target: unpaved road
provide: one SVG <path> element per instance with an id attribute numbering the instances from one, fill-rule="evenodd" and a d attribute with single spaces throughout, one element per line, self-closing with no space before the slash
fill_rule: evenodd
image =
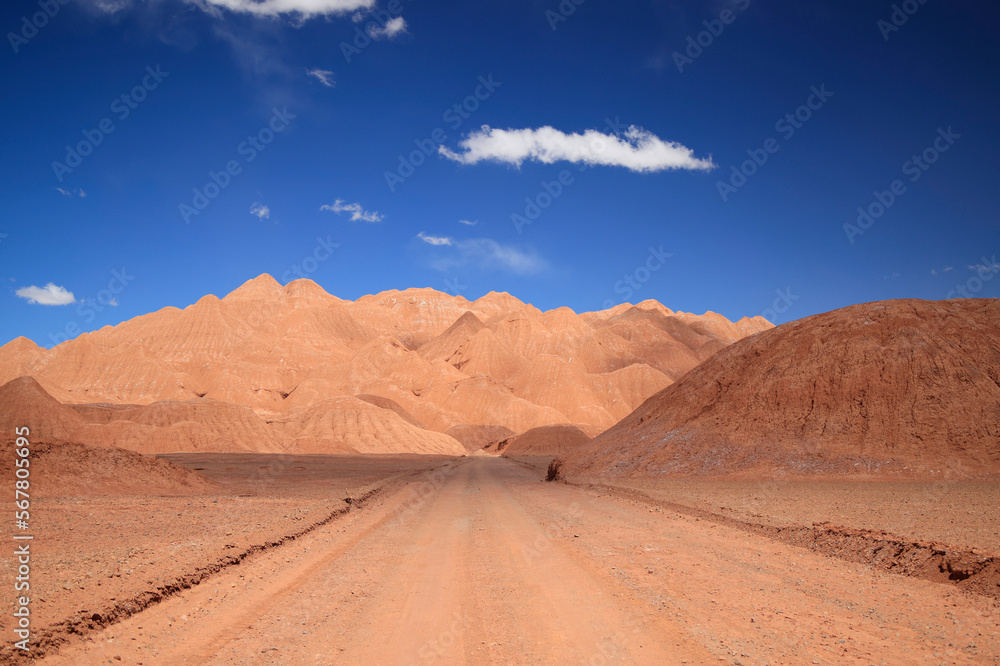
<path id="1" fill-rule="evenodd" d="M 879 572 L 698 519 L 566 485 L 540 482 L 539 473 L 504 459 L 472 457 L 432 479 L 412 482 L 293 542 L 251 558 L 186 591 L 72 645 L 41 662 L 55 664 L 137 663 L 152 664 L 523 664 L 826 663 L 831 664 L 1000 663 L 997 602 L 961 593 L 948 586 Z"/>

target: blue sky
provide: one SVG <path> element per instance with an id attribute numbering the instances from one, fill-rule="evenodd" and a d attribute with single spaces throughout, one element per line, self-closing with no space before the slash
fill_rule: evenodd
<path id="1" fill-rule="evenodd" d="M 100 0 L 18 0 L 0 8 L 3 79 L 0 246 L 0 342 L 24 335 L 44 346 L 169 305 L 184 307 L 207 293 L 222 295 L 264 271 L 284 282 L 305 275 L 344 299 L 395 288 L 430 287 L 475 299 L 491 290 L 506 291 L 545 310 L 566 305 L 579 312 L 652 297 L 677 310 L 719 312 L 732 319 L 762 313 L 778 323 L 859 302 L 905 298 L 1000 297 L 997 169 L 1000 53 L 995 37 L 1000 10 L 991 3 L 814 1 L 776 7 L 754 0 L 724 2 L 537 0 L 474 3 L 350 0 Z"/>

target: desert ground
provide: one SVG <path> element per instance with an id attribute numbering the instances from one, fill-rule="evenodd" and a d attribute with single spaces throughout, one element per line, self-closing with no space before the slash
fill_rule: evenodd
<path id="1" fill-rule="evenodd" d="M 241 664 L 536 664 L 673 663 L 786 664 L 994 663 L 1000 661 L 1000 583 L 995 558 L 998 526 L 996 484 L 884 484 L 811 484 L 736 481 L 605 484 L 577 478 L 545 483 L 548 458 L 380 456 L 251 456 L 228 454 L 183 454 L 168 457 L 218 484 L 207 492 L 166 497 L 48 498 L 39 504 L 38 570 L 45 572 L 37 608 L 44 663 Z M 807 525 L 815 514 L 862 532 L 893 527 L 904 542 L 937 542 L 937 549 L 991 561 L 993 567 L 978 587 L 906 568 L 908 552 L 857 562 L 853 543 L 839 554 L 831 544 L 794 544 L 748 525 Z M 6 649 L 5 662 L 21 662 Z"/>

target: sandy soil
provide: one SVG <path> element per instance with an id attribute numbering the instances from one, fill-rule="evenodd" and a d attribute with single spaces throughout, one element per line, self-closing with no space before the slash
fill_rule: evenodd
<path id="1" fill-rule="evenodd" d="M 123 621 L 79 639 L 41 662 L 56 664 L 129 663 L 160 664 L 510 664 L 671 664 L 676 663 L 795 664 L 1000 663 L 999 610 L 995 598 L 965 593 L 951 585 L 891 574 L 594 488 L 542 482 L 538 469 L 500 458 L 472 456 L 433 475 L 393 481 L 380 492 L 353 503 L 350 511 L 294 540 L 249 557 Z"/>
<path id="2" fill-rule="evenodd" d="M 1000 554 L 1000 481 L 936 482 L 866 482 L 844 481 L 758 481 L 683 479 L 615 479 L 612 485 L 639 490 L 651 497 L 745 520 L 773 525 L 810 525 L 824 522 L 870 530 L 881 530 L 909 538 L 933 541 Z M 584 482 L 609 483 L 605 480 L 576 479 Z"/>
<path id="3" fill-rule="evenodd" d="M 273 544 L 281 543 L 349 509 L 345 497 L 360 497 L 392 479 L 440 466 L 446 458 L 415 456 L 304 456 L 205 454 L 179 454 L 165 457 L 176 463 L 196 469 L 221 485 L 214 493 L 189 496 L 73 497 L 44 497 L 32 499 L 32 601 L 33 624 L 42 647 L 61 644 L 68 634 L 85 632 L 137 611 L 176 591 L 213 575 L 221 568 Z M 13 558 L 0 559 L 0 577 L 13 581 Z M 11 615 L 0 614 L 0 634 L 10 633 Z M 10 645 L 6 644 L 0 658 L 9 657 Z"/>

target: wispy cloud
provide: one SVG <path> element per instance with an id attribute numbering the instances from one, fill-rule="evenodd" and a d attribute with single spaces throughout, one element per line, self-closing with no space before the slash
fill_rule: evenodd
<path id="1" fill-rule="evenodd" d="M 996 272 L 1000 271 L 1000 264 L 997 263 L 995 255 L 994 255 L 993 259 L 982 258 L 983 263 L 979 263 L 974 265 L 969 265 L 967 269 L 977 272 L 981 271 L 992 272 Z"/>
<path id="2" fill-rule="evenodd" d="M 370 36 L 374 39 L 378 40 L 383 39 L 392 39 L 401 34 L 406 32 L 406 23 L 402 16 L 397 16 L 387 21 L 383 27 L 373 26 L 368 31 Z"/>
<path id="3" fill-rule="evenodd" d="M 256 216 L 261 220 L 265 219 L 269 219 L 270 213 L 269 207 L 260 203 L 256 202 L 252 204 L 249 213 Z"/>
<path id="4" fill-rule="evenodd" d="M 453 240 L 448 237 L 433 236 L 427 235 L 422 231 L 417 234 L 417 238 L 422 240 L 428 244 L 438 246 L 449 246 L 453 245 Z"/>
<path id="5" fill-rule="evenodd" d="M 328 210 L 338 214 L 349 213 L 351 221 L 362 221 L 370 223 L 380 222 L 384 217 L 376 211 L 367 211 L 358 203 L 346 204 L 343 200 L 338 198 L 332 205 L 326 203 L 320 207 L 320 210 Z"/>
<path id="6" fill-rule="evenodd" d="M 53 187 L 56 191 L 65 196 L 70 197 L 77 196 L 84 199 L 87 195 L 85 191 L 81 188 L 73 189 L 66 189 L 59 187 Z"/>
<path id="7" fill-rule="evenodd" d="M 19 289 L 15 292 L 17 296 L 26 299 L 30 304 L 53 305 L 68 305 L 76 302 L 73 293 L 60 286 L 50 282 L 44 287 L 30 286 Z"/>
<path id="8" fill-rule="evenodd" d="M 131 0 L 95 0 L 92 4 L 93 6 L 102 11 L 110 14 L 114 14 L 129 8 L 131 4 Z"/>
<path id="9" fill-rule="evenodd" d="M 431 266 L 436 270 L 447 272 L 457 268 L 472 267 L 482 270 L 498 270 L 523 275 L 538 273 L 547 268 L 547 264 L 537 253 L 501 243 L 489 238 L 482 238 L 458 241 L 450 240 L 447 249 L 441 248 L 445 253 L 431 260 Z"/>
<path id="10" fill-rule="evenodd" d="M 314 68 L 305 71 L 307 75 L 315 78 L 323 85 L 330 88 L 335 87 L 336 83 L 333 79 L 333 72 L 329 70 L 325 70 Z"/>
<path id="11" fill-rule="evenodd" d="M 692 150 L 678 143 L 662 140 L 650 132 L 632 125 L 620 137 L 591 130 L 580 133 L 567 134 L 548 126 L 535 129 L 497 129 L 484 125 L 481 129 L 473 132 L 458 144 L 464 152 L 457 153 L 444 146 L 439 146 L 439 153 L 449 159 L 465 164 L 475 164 L 483 160 L 520 165 L 523 161 L 530 160 L 548 164 L 561 161 L 591 165 L 620 166 L 636 172 L 652 172 L 673 169 L 708 170 L 716 167 L 711 159 L 695 158 Z"/>
<path id="12" fill-rule="evenodd" d="M 478 224 L 478 220 L 473 221 L 462 219 L 458 221 L 460 222 L 458 223 L 469 226 L 474 226 Z"/>
<path id="13" fill-rule="evenodd" d="M 259 17 L 273 17 L 289 15 L 304 18 L 350 13 L 362 9 L 369 9 L 375 6 L 375 0 L 186 0 L 189 4 L 193 4 L 214 15 L 218 15 L 219 10 L 250 14 Z"/>

